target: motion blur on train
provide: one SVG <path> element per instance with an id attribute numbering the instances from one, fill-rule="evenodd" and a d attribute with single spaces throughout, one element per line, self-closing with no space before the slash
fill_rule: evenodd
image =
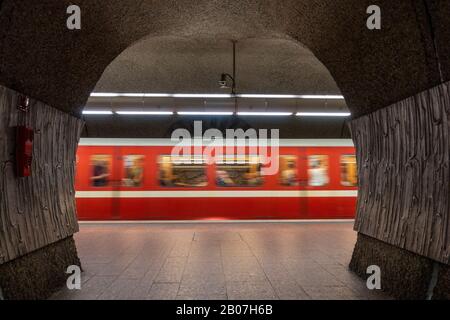
<path id="1" fill-rule="evenodd" d="M 354 147 L 351 140 L 280 140 L 278 169 L 275 174 L 262 175 L 263 166 L 260 155 L 250 153 L 246 155 L 218 158 L 213 163 L 200 154 L 180 157 L 172 155 L 173 144 L 169 140 L 155 139 L 128 140 L 124 139 L 82 139 L 77 153 L 76 196 L 79 220 L 217 220 L 350 219 L 354 218 L 357 194 L 357 165 Z"/>

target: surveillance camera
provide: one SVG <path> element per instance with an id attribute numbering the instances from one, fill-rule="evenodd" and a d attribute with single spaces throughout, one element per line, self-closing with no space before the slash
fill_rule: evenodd
<path id="1" fill-rule="evenodd" d="M 227 81 L 220 81 L 218 82 L 221 89 L 225 89 L 229 88 L 227 84 Z"/>

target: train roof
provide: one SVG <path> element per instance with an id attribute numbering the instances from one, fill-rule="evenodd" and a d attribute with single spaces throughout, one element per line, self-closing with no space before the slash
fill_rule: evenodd
<path id="1" fill-rule="evenodd" d="M 127 138 L 81 138 L 79 145 L 82 146 L 174 146 L 180 142 L 169 139 L 153 139 L 135 138 L 131 139 Z M 354 147 L 354 142 L 350 139 L 279 139 L 279 147 Z M 270 139 L 268 139 L 268 143 L 270 146 Z M 207 146 L 208 142 L 204 145 Z"/>

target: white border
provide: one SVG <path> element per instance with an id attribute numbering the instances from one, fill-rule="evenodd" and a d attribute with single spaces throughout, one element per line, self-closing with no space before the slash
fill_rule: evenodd
<path id="1" fill-rule="evenodd" d="M 131 139 L 117 138 L 81 138 L 79 144 L 81 146 L 175 146 L 179 142 L 172 141 L 169 139 L 149 139 L 135 138 Z M 279 139 L 280 147 L 354 147 L 354 142 L 350 139 Z M 270 146 L 270 139 L 267 140 Z"/>

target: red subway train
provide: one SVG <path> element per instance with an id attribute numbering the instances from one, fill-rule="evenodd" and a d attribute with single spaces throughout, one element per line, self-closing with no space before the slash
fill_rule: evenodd
<path id="1" fill-rule="evenodd" d="M 263 166 L 258 154 L 253 153 L 243 156 L 216 158 L 214 162 L 205 160 L 201 154 L 179 157 L 171 155 L 175 144 L 168 139 L 81 139 L 78 150 L 75 185 L 78 216 L 80 220 L 215 220 L 318 219 L 354 219 L 357 195 L 357 173 L 355 151 L 351 140 L 332 139 L 328 140 L 280 140 L 278 168 L 275 174 L 262 175 Z"/>

